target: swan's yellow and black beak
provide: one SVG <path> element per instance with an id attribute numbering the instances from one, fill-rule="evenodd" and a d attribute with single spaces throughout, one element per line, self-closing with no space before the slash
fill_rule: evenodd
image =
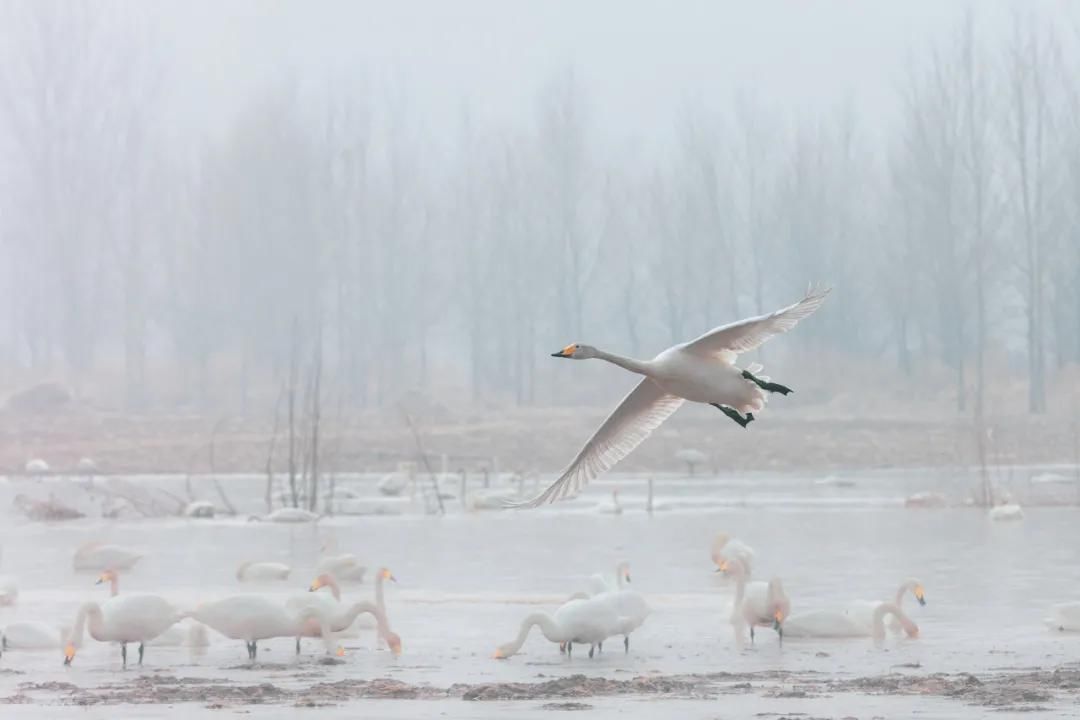
<path id="1" fill-rule="evenodd" d="M 926 602 L 924 590 L 922 586 L 918 584 L 914 591 L 914 595 L 921 606 L 925 606 Z"/>
<path id="2" fill-rule="evenodd" d="M 65 647 L 64 655 L 65 655 L 64 661 L 64 665 L 68 666 L 71 664 L 76 652 L 73 643 L 68 643 Z"/>
<path id="3" fill-rule="evenodd" d="M 567 358 L 572 358 L 577 349 L 577 344 L 572 344 L 565 347 L 561 350 L 557 352 L 551 354 L 552 357 Z"/>

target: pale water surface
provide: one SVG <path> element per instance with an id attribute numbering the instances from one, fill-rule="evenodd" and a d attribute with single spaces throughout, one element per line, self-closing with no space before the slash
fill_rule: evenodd
<path id="1" fill-rule="evenodd" d="M 117 648 L 89 641 L 70 669 L 62 667 L 60 653 L 10 651 L 0 661 L 0 686 L 0 698 L 17 693 L 21 683 L 57 681 L 88 687 L 148 673 L 307 685 L 326 679 L 389 677 L 409 683 L 445 687 L 458 682 L 533 682 L 575 672 L 626 679 L 636 675 L 780 670 L 857 677 L 899 672 L 988 672 L 1069 664 L 1080 654 L 1080 637 L 1051 631 L 1041 623 L 1051 603 L 1080 599 L 1080 510 L 1069 506 L 1026 507 L 1022 522 L 994 523 L 977 507 L 905 510 L 900 499 L 914 490 L 938 489 L 960 499 L 969 486 L 940 473 L 851 475 L 856 485 L 844 488 L 793 477 L 657 479 L 655 513 L 643 512 L 644 480 L 617 476 L 595 485 L 586 497 L 551 511 L 461 513 L 454 499 L 446 499 L 450 514 L 326 518 L 317 524 L 279 525 L 242 519 L 81 521 L 47 524 L 11 518 L 0 531 L 4 552 L 0 572 L 17 577 L 21 592 L 17 608 L 0 611 L 0 624 L 23 618 L 70 624 L 79 603 L 108 594 L 88 576 L 73 573 L 70 556 L 78 545 L 93 539 L 137 547 L 146 556 L 122 582 L 122 592 L 151 591 L 165 595 L 181 607 L 238 592 L 269 592 L 284 598 L 309 584 L 322 539 L 332 530 L 341 549 L 392 569 L 399 582 L 386 587 L 392 625 L 404 640 L 404 656 L 371 651 L 373 629 L 345 642 L 350 652 L 342 665 L 317 665 L 318 644 L 312 640 L 298 662 L 287 639 L 260 643 L 260 661 L 287 666 L 247 668 L 243 643 L 213 636 L 207 655 L 193 659 L 185 648 L 148 648 L 144 668 L 121 673 Z M 839 608 L 852 599 L 890 598 L 903 578 L 916 577 L 926 585 L 927 607 L 908 606 L 922 637 L 874 648 L 869 640 L 789 640 L 780 648 L 772 631 L 761 632 L 755 649 L 737 650 L 727 618 L 731 587 L 713 572 L 708 550 L 719 530 L 738 536 L 756 548 L 756 577 L 781 576 L 794 609 Z M 521 618 L 538 608 L 553 610 L 560 598 L 584 586 L 589 575 L 629 559 L 634 587 L 646 595 L 655 611 L 633 637 L 629 656 L 617 641 L 591 662 L 583 654 L 568 661 L 536 633 L 519 655 L 503 662 L 491 658 L 495 645 L 513 637 Z M 985 710 L 952 700 L 842 695 L 829 699 L 724 699 L 726 712 L 750 716 L 761 710 L 831 716 L 891 716 L 918 707 L 929 717 L 980 717 Z M 365 700 L 321 710 L 321 717 L 364 709 L 365 716 L 426 716 L 436 711 L 452 718 L 545 713 L 542 702 L 495 703 Z M 611 697 L 584 699 L 594 710 L 646 717 L 662 702 L 674 716 L 715 717 L 715 702 Z M 275 560 L 293 565 L 292 583 L 260 588 L 236 583 L 235 568 L 246 560 Z M 237 502 L 256 512 L 263 488 L 257 478 L 223 479 Z M 137 717 L 176 717 L 200 710 L 199 705 L 168 708 L 139 706 Z M 0 503 L 40 481 L 14 480 L 0 487 Z M 21 705 L 19 717 L 51 717 L 59 708 Z M 344 587 L 345 597 L 371 597 L 371 580 Z M 97 707 L 79 717 L 113 717 L 124 714 L 115 707 Z M 624 513 L 603 512 L 617 483 Z M 62 702 L 62 694 L 33 693 L 35 703 Z M 371 484 L 359 477 L 351 485 L 374 497 Z"/>

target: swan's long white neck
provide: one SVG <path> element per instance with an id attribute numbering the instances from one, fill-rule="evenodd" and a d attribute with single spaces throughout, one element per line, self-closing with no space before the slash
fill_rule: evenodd
<path id="1" fill-rule="evenodd" d="M 631 372 L 647 376 L 651 375 L 652 371 L 651 364 L 646 361 L 640 361 L 632 358 L 628 358 L 601 350 L 595 349 L 595 357 L 606 361 L 621 367 Z"/>
<path id="2" fill-rule="evenodd" d="M 380 612 L 385 613 L 384 590 L 385 573 L 384 570 L 380 569 L 375 580 L 375 603 Z"/>
<path id="3" fill-rule="evenodd" d="M 94 602 L 88 602 L 79 607 L 73 628 L 67 642 L 77 647 L 81 646 L 85 635 L 85 631 L 88 620 L 91 637 L 101 640 L 103 615 L 100 605 Z"/>
<path id="4" fill-rule="evenodd" d="M 326 576 L 323 585 L 329 589 L 335 600 L 340 602 L 341 598 L 340 586 L 334 576 Z"/>
<path id="5" fill-rule="evenodd" d="M 899 608 L 903 608 L 903 600 L 906 593 L 910 591 L 914 594 L 917 584 L 914 580 L 910 580 L 904 582 L 898 589 L 896 595 L 895 603 Z"/>
<path id="6" fill-rule="evenodd" d="M 320 628 L 320 633 L 328 652 L 332 654 L 335 652 L 337 644 L 337 636 L 330 625 L 327 614 L 322 607 L 314 606 L 308 606 L 301 609 L 298 613 L 298 626 L 310 619 L 314 619 L 318 621 Z"/>
<path id="7" fill-rule="evenodd" d="M 518 652 L 526 640 L 533 626 L 539 627 L 545 638 L 552 642 L 562 642 L 567 640 L 561 627 L 551 616 L 545 613 L 534 613 L 523 620 L 516 638 L 504 647 L 504 654 L 508 656 Z"/>
<path id="8" fill-rule="evenodd" d="M 625 589 L 626 580 L 625 579 L 629 565 L 629 563 L 625 561 L 621 561 L 616 566 L 615 577 L 616 575 L 616 585 L 619 590 Z"/>
<path id="9" fill-rule="evenodd" d="M 888 615 L 893 615 L 900 621 L 906 632 L 910 633 L 912 623 L 897 604 L 885 602 L 880 604 L 875 610 L 872 621 L 872 633 L 875 641 L 880 642 L 885 639 L 885 631 L 884 618 Z"/>
<path id="10" fill-rule="evenodd" d="M 366 601 L 360 601 L 354 603 L 346 609 L 339 619 L 339 625 L 350 626 L 360 614 L 369 613 L 375 618 L 378 632 L 383 639 L 387 639 L 390 630 L 384 613 L 373 603 Z"/>
<path id="11" fill-rule="evenodd" d="M 118 576 L 115 572 L 110 574 L 110 595 L 115 598 L 119 592 L 119 587 Z"/>
<path id="12" fill-rule="evenodd" d="M 742 607 L 745 595 L 747 580 L 745 567 L 741 561 L 736 559 L 730 562 L 731 567 L 736 580 L 736 592 L 732 612 L 732 621 L 741 621 L 743 617 L 742 612 Z"/>

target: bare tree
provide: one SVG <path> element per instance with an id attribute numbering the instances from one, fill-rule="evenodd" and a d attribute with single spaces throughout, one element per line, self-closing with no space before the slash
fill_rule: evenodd
<path id="1" fill-rule="evenodd" d="M 1014 164 L 1013 169 L 1024 247 L 1021 269 L 1026 307 L 1028 363 L 1029 369 L 1029 410 L 1036 414 L 1046 410 L 1044 312 L 1046 276 L 1045 263 L 1046 208 L 1049 178 L 1051 117 L 1047 94 L 1055 42 L 1052 30 L 1048 28 L 1044 31 L 1018 15 L 1014 17 L 1012 40 L 1006 62 L 1010 100 L 1004 116 L 1005 133 Z"/>

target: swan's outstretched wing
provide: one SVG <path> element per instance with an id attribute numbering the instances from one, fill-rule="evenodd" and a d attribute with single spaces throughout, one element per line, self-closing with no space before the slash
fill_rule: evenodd
<path id="1" fill-rule="evenodd" d="M 803 299 L 793 304 L 767 315 L 749 318 L 716 328 L 684 345 L 684 350 L 698 354 L 717 356 L 745 353 L 757 348 L 772 336 L 789 331 L 801 320 L 814 313 L 823 303 L 830 289 L 810 290 Z"/>
<path id="2" fill-rule="evenodd" d="M 514 508 L 530 508 L 575 496 L 591 480 L 609 469 L 629 454 L 683 404 L 683 398 L 666 393 L 651 379 L 645 378 L 627 395 L 586 444 L 557 480 L 537 497 L 523 502 L 507 502 L 504 506 Z"/>

